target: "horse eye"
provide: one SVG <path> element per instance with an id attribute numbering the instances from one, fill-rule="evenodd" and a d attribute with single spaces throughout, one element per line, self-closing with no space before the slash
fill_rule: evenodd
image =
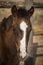
<path id="1" fill-rule="evenodd" d="M 23 32 L 19 27 L 13 26 L 13 30 L 16 36 L 19 40 L 21 40 L 23 36 Z"/>

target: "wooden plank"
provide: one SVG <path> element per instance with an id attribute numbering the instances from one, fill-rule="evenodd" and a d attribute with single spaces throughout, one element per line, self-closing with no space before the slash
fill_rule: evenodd
<path id="1" fill-rule="evenodd" d="M 35 8 L 35 10 L 33 16 L 33 24 L 32 22 L 34 33 L 37 34 L 43 34 L 43 9 Z"/>
<path id="2" fill-rule="evenodd" d="M 34 9 L 35 8 L 43 8 L 43 3 L 39 3 L 33 2 Z"/>
<path id="3" fill-rule="evenodd" d="M 5 16 L 7 18 L 10 14 L 11 16 L 11 9 L 9 8 L 0 8 L 0 23 L 2 21 Z"/>
<path id="4" fill-rule="evenodd" d="M 12 2 L 16 2 L 20 1 L 24 2 L 26 0 L 0 0 L 1 1 L 5 1 Z"/>
<path id="5" fill-rule="evenodd" d="M 5 1 L 1 0 L 3 1 L 0 1 L 0 8 L 10 8 L 14 5 L 15 5 L 19 6 L 17 5 L 22 6 L 20 5 L 25 6 L 25 1 L 23 0 L 19 0 L 7 1 L 3 0 Z"/>
<path id="6" fill-rule="evenodd" d="M 39 35 L 40 36 L 33 36 L 33 43 L 37 43 L 39 45 L 43 45 L 43 36 Z"/>
<path id="7" fill-rule="evenodd" d="M 43 0 L 33 0 L 33 2 L 38 3 L 43 3 Z"/>
<path id="8" fill-rule="evenodd" d="M 37 57 L 36 60 L 35 65 L 43 65 L 43 57 Z"/>
<path id="9" fill-rule="evenodd" d="M 30 0 L 0 0 L 0 8 L 11 8 L 14 4 L 19 5 L 17 4 L 21 4 L 21 3 L 18 2 L 22 2 L 22 5 L 22 6 L 26 7 L 24 6 L 30 7 L 32 5 L 36 8 L 43 8 L 43 2 L 39 1 L 39 2 L 32 0 L 34 1 Z"/>
<path id="10" fill-rule="evenodd" d="M 33 6 L 36 8 L 43 8 L 43 0 L 33 0 Z"/>
<path id="11" fill-rule="evenodd" d="M 43 48 L 42 47 L 38 48 L 40 47 L 37 48 L 37 53 L 38 55 L 42 55 L 43 53 Z"/>
<path id="12" fill-rule="evenodd" d="M 36 50 L 36 54 L 43 54 L 43 35 L 35 36 L 34 34 L 33 38 L 33 42 L 34 44 L 37 43 L 36 48 L 35 46 Z"/>

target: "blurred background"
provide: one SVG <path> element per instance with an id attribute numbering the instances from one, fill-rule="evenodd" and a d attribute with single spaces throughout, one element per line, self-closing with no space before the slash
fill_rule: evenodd
<path id="1" fill-rule="evenodd" d="M 43 65 L 43 0 L 0 0 L 0 23 L 2 21 L 4 17 L 9 17 L 7 16 L 11 15 L 11 8 L 14 4 L 18 7 L 23 7 L 27 9 L 28 10 L 32 7 L 30 6 L 34 6 L 34 10 L 35 10 L 33 15 L 30 20 L 31 20 L 33 31 L 33 40 L 34 48 L 38 50 L 35 52 L 34 51 L 32 52 L 34 56 L 35 58 L 35 65 Z M 34 54 L 35 54 L 36 55 L 34 55 Z"/>

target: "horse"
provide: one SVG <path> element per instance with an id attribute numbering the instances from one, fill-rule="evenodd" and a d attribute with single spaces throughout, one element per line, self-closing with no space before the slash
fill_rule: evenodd
<path id="1" fill-rule="evenodd" d="M 30 10 L 26 10 L 26 9 L 21 7 L 17 9 L 17 7 L 15 5 L 11 8 L 11 12 L 12 14 L 8 18 L 4 18 L 3 21 L 1 22 L 1 24 L 0 24 L 0 65 L 3 65 L 4 64 L 4 65 L 19 65 L 19 62 L 20 60 L 19 60 L 19 57 L 20 55 L 19 55 L 19 52 L 21 52 L 21 56 L 24 58 L 26 56 L 26 54 L 24 56 L 22 56 L 22 53 L 26 53 L 27 52 L 28 40 L 29 40 L 29 36 L 32 29 L 31 23 L 30 23 L 30 17 L 31 17 L 34 11 L 34 7 L 31 7 Z M 20 43 L 21 45 L 24 46 L 25 51 L 23 51 L 23 47 L 22 50 L 20 49 L 21 48 Z M 26 48 L 26 49 L 25 49 Z M 23 52 L 22 51 L 23 51 Z"/>

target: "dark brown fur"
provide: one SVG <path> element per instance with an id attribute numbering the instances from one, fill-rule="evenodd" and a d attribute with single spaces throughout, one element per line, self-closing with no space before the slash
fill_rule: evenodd
<path id="1" fill-rule="evenodd" d="M 32 9 L 31 13 L 28 13 L 31 11 L 28 12 L 26 9 L 20 8 L 17 10 L 16 6 L 13 6 L 11 10 L 12 14 L 12 16 L 11 14 L 8 18 L 4 18 L 1 24 L 0 25 L 0 65 L 19 65 L 19 53 L 18 55 L 20 44 L 19 40 L 22 39 L 23 35 L 23 31 L 21 30 L 20 29 L 19 25 L 21 21 L 21 20 L 25 20 L 28 26 L 27 32 L 26 42 L 28 46 L 29 33 L 28 35 L 29 32 L 30 34 L 30 32 L 32 28 L 31 29 L 30 16 L 31 16 L 32 16 L 34 9 L 32 7 L 33 11 Z M 31 14 L 31 15 L 30 15 L 30 14 Z"/>

